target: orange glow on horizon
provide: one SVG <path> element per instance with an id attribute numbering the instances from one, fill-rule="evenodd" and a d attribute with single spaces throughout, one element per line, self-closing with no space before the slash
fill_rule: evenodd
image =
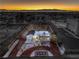
<path id="1" fill-rule="evenodd" d="M 79 11 L 79 5 L 75 6 L 77 5 L 73 6 L 75 5 L 70 5 L 58 4 L 30 4 L 32 5 L 26 4 L 28 5 L 24 4 L 14 4 L 16 5 L 12 4 L 9 4 L 5 5 L 0 5 L 0 9 L 15 10 L 33 10 L 46 9 L 55 9 L 66 10 Z"/>

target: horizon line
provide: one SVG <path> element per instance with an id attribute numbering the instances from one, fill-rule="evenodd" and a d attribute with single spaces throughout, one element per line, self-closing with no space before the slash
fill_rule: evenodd
<path id="1" fill-rule="evenodd" d="M 3 10 L 8 11 L 42 11 L 46 10 L 47 12 L 47 10 L 51 11 L 49 10 L 54 11 L 79 11 L 79 10 L 70 10 L 58 9 L 0 9 L 1 10 L 5 11 Z"/>

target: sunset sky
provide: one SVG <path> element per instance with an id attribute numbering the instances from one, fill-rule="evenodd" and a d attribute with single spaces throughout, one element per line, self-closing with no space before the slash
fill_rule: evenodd
<path id="1" fill-rule="evenodd" d="M 14 10 L 32 10 L 45 9 L 56 9 L 67 10 L 71 10 L 76 11 L 74 10 L 79 11 L 79 0 L 0 0 L 0 9 Z"/>

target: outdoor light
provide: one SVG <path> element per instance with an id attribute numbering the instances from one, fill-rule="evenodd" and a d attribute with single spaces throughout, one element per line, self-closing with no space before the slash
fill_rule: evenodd
<path id="1" fill-rule="evenodd" d="M 35 35 L 33 37 L 34 40 L 38 41 L 39 40 L 39 36 Z"/>

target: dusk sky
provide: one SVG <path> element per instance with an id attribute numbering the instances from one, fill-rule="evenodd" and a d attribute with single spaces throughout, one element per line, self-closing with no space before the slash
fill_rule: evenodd
<path id="1" fill-rule="evenodd" d="M 75 10 L 79 11 L 79 0 L 0 0 L 0 9 L 14 10 L 31 10 L 44 9 L 55 9 L 68 10 Z"/>

